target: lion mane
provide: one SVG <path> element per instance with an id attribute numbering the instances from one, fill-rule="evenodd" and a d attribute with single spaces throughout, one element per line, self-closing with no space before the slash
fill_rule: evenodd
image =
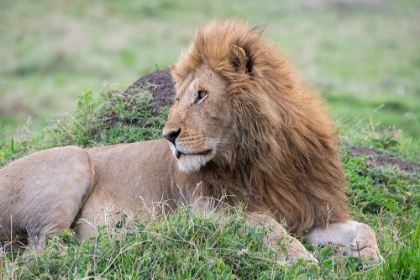
<path id="1" fill-rule="evenodd" d="M 321 100 L 311 91 L 301 85 L 297 74 L 287 59 L 277 46 L 266 42 L 263 37 L 263 30 L 261 26 L 251 28 L 243 21 L 235 18 L 224 22 L 215 20 L 202 26 L 196 33 L 188 50 L 183 52 L 179 60 L 172 69 L 172 74 L 176 83 L 181 83 L 199 66 L 205 64 L 227 81 L 226 93 L 235 117 L 233 129 L 235 136 L 234 150 L 224 157 L 230 160 L 224 164 L 209 163 L 197 172 L 191 173 L 179 172 L 177 181 L 193 190 L 199 183 L 204 196 L 219 198 L 223 197 L 231 204 L 246 203 L 248 212 L 267 212 L 279 222 L 286 222 L 288 229 L 299 236 L 306 230 L 331 223 L 342 222 L 350 218 L 346 197 L 342 190 L 347 186 L 340 160 L 335 129 L 332 121 L 325 111 Z M 244 60 L 236 55 L 231 46 L 236 46 L 245 51 Z"/>

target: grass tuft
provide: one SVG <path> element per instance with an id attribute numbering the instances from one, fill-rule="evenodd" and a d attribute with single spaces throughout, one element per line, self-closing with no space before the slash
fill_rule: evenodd
<path id="1" fill-rule="evenodd" d="M 57 119 L 56 124 L 51 131 L 47 131 L 49 135 L 53 136 L 52 142 L 61 145 L 76 145 L 84 147 L 123 143 L 128 143 L 150 139 L 157 139 L 161 134 L 160 129 L 163 128 L 163 124 L 166 117 L 165 113 L 159 116 L 152 116 L 150 109 L 151 95 L 146 86 L 143 88 L 130 94 L 125 94 L 115 90 L 106 85 L 100 96 L 95 97 L 92 91 L 88 90 L 79 96 L 76 117 L 69 115 L 65 115 L 63 119 Z"/>

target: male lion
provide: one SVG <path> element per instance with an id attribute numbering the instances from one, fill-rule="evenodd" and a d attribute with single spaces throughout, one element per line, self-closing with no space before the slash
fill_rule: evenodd
<path id="1" fill-rule="evenodd" d="M 59 232 L 69 227 L 75 227 L 76 234 L 82 239 L 95 234 L 95 225 L 104 223 L 106 218 L 105 209 L 108 204 L 142 216 L 152 204 L 163 201 L 168 208 L 174 209 L 179 202 L 201 207 L 199 197 L 221 199 L 231 205 L 246 203 L 251 223 L 268 222 L 274 230 L 266 236 L 267 243 L 276 250 L 281 239 L 291 260 L 312 257 L 295 238 L 287 234 L 280 222 L 285 222 L 287 229 L 299 237 L 309 231 L 309 242 L 314 244 L 339 243 L 346 254 L 377 260 L 381 258 L 373 230 L 369 226 L 351 220 L 343 191 L 346 183 L 336 144 L 337 140 L 332 122 L 325 112 L 321 102 L 314 93 L 300 85 L 296 74 L 276 46 L 264 42 L 261 27 L 249 28 L 244 21 L 234 19 L 223 22 L 214 20 L 199 28 L 187 51 L 183 53 L 172 70 L 177 93 L 162 135 L 169 141 L 161 140 L 88 149 L 65 147 L 35 153 L 12 163 L 0 170 L 0 241 L 11 241 L 15 236 L 28 235 L 28 250 L 39 250 L 43 245 L 46 236 Z M 91 222 L 77 224 L 80 218 Z"/>

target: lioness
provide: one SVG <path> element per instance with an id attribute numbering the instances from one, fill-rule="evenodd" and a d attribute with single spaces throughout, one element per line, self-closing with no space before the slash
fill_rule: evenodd
<path id="1" fill-rule="evenodd" d="M 337 140 L 332 122 L 315 94 L 301 85 L 295 72 L 278 48 L 264 41 L 261 28 L 249 28 L 244 21 L 234 19 L 223 22 L 215 20 L 200 27 L 190 45 L 171 71 L 176 84 L 176 96 L 163 132 L 166 139 L 87 149 L 75 147 L 62 147 L 35 153 L 10 164 L 0 170 L 0 241 L 10 241 L 21 235 L 27 235 L 29 242 L 25 254 L 42 249 L 46 237 L 73 226 L 80 239 L 95 235 L 97 225 L 105 222 L 105 208 L 109 205 L 141 215 L 148 211 L 150 205 L 161 201 L 163 206 L 153 210 L 174 209 L 180 203 L 198 204 L 199 197 L 221 198 L 230 205 L 245 203 L 253 224 L 261 214 L 266 217 L 263 221 L 270 224 L 274 230 L 267 235 L 266 242 L 277 251 L 279 241 L 283 240 L 290 259 L 313 258 L 297 240 L 288 234 L 280 222 L 285 222 L 287 228 L 299 237 L 309 230 L 309 241 L 314 244 L 339 243 L 346 254 L 378 260 L 380 256 L 373 230 L 367 225 L 352 221 L 346 204 L 347 199 L 343 192 L 346 183 L 336 144 Z M 90 222 L 78 224 L 80 218 Z"/>

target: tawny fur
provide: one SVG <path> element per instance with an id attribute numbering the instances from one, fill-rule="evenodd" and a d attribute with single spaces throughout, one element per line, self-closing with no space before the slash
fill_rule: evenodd
<path id="1" fill-rule="evenodd" d="M 314 244 L 333 242 L 343 244 L 349 254 L 379 260 L 380 256 L 374 232 L 366 225 L 351 221 L 343 191 L 346 183 L 336 144 L 337 140 L 333 124 L 324 110 L 323 104 L 313 92 L 301 86 L 297 75 L 277 46 L 266 43 L 262 36 L 262 28 L 249 28 L 244 21 L 235 19 L 224 22 L 212 21 L 198 30 L 190 46 L 173 68 L 177 94 L 164 129 L 164 135 L 170 142 L 164 139 L 88 149 L 65 147 L 38 152 L 16 161 L 0 169 L 0 245 L 26 236 L 30 239 L 25 254 L 41 250 L 45 244 L 45 237 L 56 234 L 68 227 L 74 227 L 78 237 L 83 240 L 97 234 L 97 225 L 106 224 L 118 214 L 110 218 L 106 209 L 110 206 L 132 213 L 138 218 L 157 212 L 174 209 L 181 203 L 199 207 L 201 202 L 196 200 L 200 196 L 211 197 L 233 205 L 246 204 L 250 217 L 259 217 L 261 213 L 270 215 L 266 221 L 274 230 L 266 235 L 266 241 L 273 249 L 279 250 L 278 241 L 286 241 L 286 250 L 291 260 L 299 258 L 314 259 L 295 238 L 288 235 L 280 223 L 285 221 L 289 230 L 299 235 L 310 229 L 309 240 Z"/>
<path id="2" fill-rule="evenodd" d="M 226 96 L 234 116 L 234 152 L 226 157 L 228 161 L 217 164 L 210 162 L 196 173 L 179 173 L 179 181 L 193 189 L 199 182 L 204 195 L 217 198 L 225 195 L 230 204 L 246 203 L 249 211 L 269 212 L 279 221 L 285 220 L 289 229 L 298 235 L 311 228 L 348 220 L 350 216 L 343 190 L 347 185 L 336 145 L 337 141 L 335 129 L 320 100 L 313 92 L 301 86 L 298 76 L 278 47 L 265 42 L 261 27 L 249 28 L 244 21 L 235 19 L 224 22 L 213 21 L 201 27 L 197 32 L 188 50 L 184 52 L 172 71 L 176 84 L 182 84 L 187 77 L 202 65 L 206 65 L 226 80 Z M 246 59 L 241 63 L 231 48 L 234 44 L 245 51 Z"/>

